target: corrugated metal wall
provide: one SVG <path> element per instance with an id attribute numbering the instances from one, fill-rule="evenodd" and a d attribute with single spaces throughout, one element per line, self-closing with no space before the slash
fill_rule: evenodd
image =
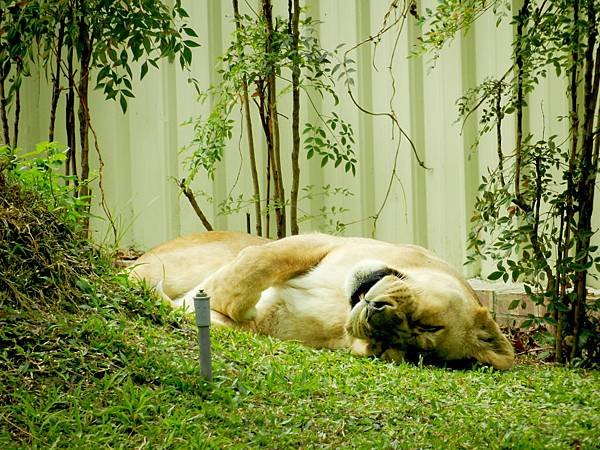
<path id="1" fill-rule="evenodd" d="M 495 136 L 484 137 L 477 152 L 471 149 L 478 130 L 475 116 L 462 129 L 457 120 L 456 100 L 470 87 L 490 76 L 506 72 L 513 30 L 507 24 L 497 30 L 493 16 L 482 17 L 469 35 L 457 37 L 434 64 L 430 57 L 408 58 L 419 29 L 409 20 L 396 44 L 396 34 L 387 34 L 377 46 L 366 44 L 350 55 L 357 61 L 355 97 L 365 109 L 376 112 L 394 112 L 428 169 L 420 168 L 406 139 L 401 137 L 388 118 L 360 113 L 340 85 L 340 104 L 334 109 L 354 126 L 359 163 L 355 177 L 329 166 L 321 170 L 320 161 L 302 159 L 301 185 L 347 187 L 354 195 L 350 197 L 316 195 L 301 202 L 301 211 L 309 216 L 319 216 L 322 207 L 348 209 L 338 219 L 350 223 L 344 234 L 371 236 L 381 239 L 425 245 L 459 268 L 464 263 L 469 220 L 481 172 L 495 160 Z M 123 116 L 117 103 L 104 101 L 99 91 L 92 95 L 93 124 L 98 136 L 104 164 L 104 188 L 107 201 L 118 222 L 121 244 L 148 248 L 174 236 L 203 229 L 186 200 L 179 195 L 174 179 L 186 176 L 180 149 L 191 141 L 192 128 L 181 124 L 188 119 L 208 112 L 208 105 L 200 106 L 185 73 L 163 61 L 160 71 L 153 71 L 133 89 L 137 97 L 130 100 L 128 112 Z M 306 13 L 322 22 L 318 28 L 323 48 L 333 49 L 343 42 L 349 47 L 377 33 L 388 9 L 388 1 L 344 0 L 308 0 Z M 229 44 L 233 28 L 231 2 L 216 0 L 184 0 L 202 45 L 195 50 L 192 72 L 203 87 L 220 82 L 215 62 Z M 252 194 L 251 182 L 246 173 L 245 141 L 236 125 L 234 137 L 212 181 L 200 174 L 195 188 L 216 199 L 212 205 L 204 196 L 197 197 L 217 229 L 246 230 L 246 212 L 252 213 L 251 206 L 228 216 L 217 215 L 217 203 L 229 195 Z M 565 124 L 554 119 L 565 114 L 565 102 L 561 82 L 550 76 L 529 100 L 527 127 L 538 132 L 565 134 Z M 46 138 L 50 92 L 43 78 L 28 80 L 23 97 L 23 147 Z M 280 118 L 287 181 L 291 140 L 289 116 Z M 319 218 L 301 223 L 301 231 L 328 230 L 327 221 Z M 93 222 L 98 238 L 108 235 L 106 223 L 99 219 Z M 302 104 L 304 121 L 316 118 L 305 98 Z M 507 120 L 504 131 L 507 147 L 514 127 Z M 314 96 L 314 102 L 326 112 L 331 111 L 331 105 Z M 380 209 L 389 187 L 389 195 L 375 227 L 372 218 Z M 276 10 L 286 15 L 287 2 L 275 0 Z M 435 0 L 418 1 L 420 10 L 435 6 Z M 289 110 L 290 93 L 282 97 L 282 111 Z M 259 167 L 264 160 L 264 141 L 259 140 Z M 465 271 L 470 275 L 478 271 L 477 266 Z"/>

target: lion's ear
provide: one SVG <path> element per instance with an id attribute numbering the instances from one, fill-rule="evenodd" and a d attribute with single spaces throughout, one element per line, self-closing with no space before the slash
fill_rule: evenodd
<path id="1" fill-rule="evenodd" d="M 484 364 L 488 364 L 497 369 L 507 369 L 513 366 L 514 358 L 514 352 L 512 346 L 508 340 L 501 332 L 498 326 L 486 308 L 481 307 L 477 310 L 474 325 L 474 330 L 473 357 Z"/>

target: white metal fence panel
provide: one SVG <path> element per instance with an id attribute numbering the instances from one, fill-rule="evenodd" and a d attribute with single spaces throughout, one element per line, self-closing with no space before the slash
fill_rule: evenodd
<path id="1" fill-rule="evenodd" d="M 341 85 L 337 87 L 341 103 L 334 109 L 354 126 L 359 163 L 355 177 L 328 166 L 321 169 L 319 160 L 301 157 L 302 186 L 313 186 L 317 192 L 324 186 L 348 188 L 354 195 L 350 197 L 315 195 L 300 202 L 301 214 L 314 217 L 301 223 L 301 231 L 328 230 L 327 218 L 319 218 L 322 209 L 341 208 L 348 210 L 338 218 L 349 224 L 344 234 L 371 236 L 397 242 L 411 242 L 427 246 L 459 269 L 465 261 L 470 217 L 480 175 L 496 159 L 494 136 L 483 137 L 477 151 L 471 148 L 477 133 L 476 117 L 461 127 L 455 101 L 470 87 L 490 76 L 506 72 L 513 32 L 507 25 L 496 30 L 494 17 L 483 17 L 467 36 L 458 36 L 433 65 L 430 57 L 408 58 L 419 31 L 413 20 L 408 20 L 397 43 L 393 34 L 386 34 L 377 46 L 369 42 L 350 54 L 357 62 L 354 96 L 365 109 L 375 112 L 394 112 L 428 169 L 420 168 L 407 140 L 394 130 L 388 117 L 360 113 Z M 186 73 L 164 61 L 160 71 L 151 72 L 133 88 L 137 98 L 130 100 L 127 114 L 122 114 L 118 104 L 105 101 L 99 91 L 91 99 L 93 125 L 98 137 L 103 163 L 103 185 L 106 201 L 117 223 L 120 244 L 148 248 L 174 236 L 203 229 L 186 200 L 179 195 L 175 180 L 186 176 L 185 155 L 179 151 L 192 140 L 192 128 L 182 123 L 209 110 L 209 105 L 200 105 Z M 236 111 L 234 136 L 213 180 L 201 175 L 195 185 L 196 191 L 207 193 L 198 197 L 216 229 L 246 230 L 246 212 L 252 213 L 251 206 L 229 215 L 218 215 L 218 203 L 230 195 L 252 196 L 244 136 L 240 136 L 240 115 Z M 357 0 L 308 0 L 307 14 L 322 21 L 319 30 L 322 47 L 332 50 L 344 42 L 349 48 L 379 31 L 390 2 Z M 233 29 L 231 2 L 218 0 L 190 0 L 183 2 L 192 19 L 201 44 L 194 54 L 192 74 L 204 88 L 219 83 L 217 60 L 229 43 Z M 540 133 L 565 133 L 565 126 L 554 119 L 565 111 L 563 91 L 560 81 L 550 77 L 529 100 L 527 127 Z M 20 146 L 26 147 L 46 138 L 50 91 L 43 75 L 26 81 L 23 97 L 23 139 Z M 288 166 L 291 145 L 290 118 L 281 116 L 284 165 Z M 98 239 L 113 239 L 97 201 L 93 211 L 100 217 L 92 223 Z M 305 98 L 302 104 L 303 120 L 316 120 L 316 114 Z M 334 108 L 314 95 L 313 102 L 327 114 Z M 514 126 L 508 121 L 503 125 L 507 146 Z M 265 142 L 258 137 L 259 163 L 264 161 Z M 275 2 L 278 13 L 287 14 L 287 2 Z M 419 2 L 419 8 L 435 7 L 435 0 Z M 290 93 L 281 96 L 284 105 L 290 105 Z M 464 271 L 470 276 L 480 269 L 473 267 Z M 371 218 L 381 211 L 375 227 Z M 285 168 L 286 180 L 290 180 L 290 170 Z M 94 190 L 97 200 L 100 195 L 97 185 Z M 260 137 L 258 125 L 253 135 Z M 93 154 L 96 169 L 99 158 Z"/>

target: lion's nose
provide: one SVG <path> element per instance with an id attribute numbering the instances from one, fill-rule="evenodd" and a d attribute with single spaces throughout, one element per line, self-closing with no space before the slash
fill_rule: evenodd
<path id="1" fill-rule="evenodd" d="M 373 301 L 367 302 L 367 306 L 366 317 L 367 321 L 380 321 L 387 317 L 386 311 L 392 307 L 392 304 L 387 301 L 383 300 Z"/>
<path id="2" fill-rule="evenodd" d="M 369 302 L 368 305 L 371 309 L 376 310 L 378 311 L 383 310 L 387 307 L 392 307 L 391 303 L 387 301 L 382 301 L 381 300 L 377 301 Z"/>

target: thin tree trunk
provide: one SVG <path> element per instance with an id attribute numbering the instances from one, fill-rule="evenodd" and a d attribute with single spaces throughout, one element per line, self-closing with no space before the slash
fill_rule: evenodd
<path id="1" fill-rule="evenodd" d="M 549 265 L 542 249 L 542 246 L 539 241 L 539 229 L 541 221 L 540 214 L 540 210 L 543 200 L 543 174 L 541 168 L 541 156 L 536 154 L 535 163 L 535 172 L 536 178 L 535 193 L 535 197 L 532 208 L 534 216 L 534 221 L 531 233 L 530 234 L 530 239 L 535 256 L 538 261 L 543 261 L 544 265 L 543 269 L 547 279 L 546 292 L 552 292 L 554 288 L 555 279 L 550 265 Z"/>
<path id="2" fill-rule="evenodd" d="M 69 43 L 67 58 L 67 67 L 68 89 L 66 98 L 65 111 L 66 134 L 68 150 L 67 157 L 66 168 L 65 168 L 67 176 L 72 175 L 75 177 L 75 183 L 78 183 L 77 179 L 78 175 L 77 167 L 76 150 L 75 116 L 75 109 L 74 105 L 75 99 L 75 77 L 73 60 L 74 56 L 74 51 L 73 44 Z M 78 190 L 75 190 L 76 195 L 79 195 Z"/>
<path id="3" fill-rule="evenodd" d="M 277 188 L 276 191 L 277 203 L 275 207 L 277 226 L 277 234 L 278 238 L 282 238 L 286 236 L 286 225 L 285 198 L 281 161 L 279 128 L 276 98 L 276 85 L 275 74 L 269 74 L 269 92 L 270 90 L 269 100 L 270 120 L 273 132 L 273 165 L 274 169 L 273 172 L 274 182 Z"/>
<path id="4" fill-rule="evenodd" d="M 181 190 L 188 200 L 190 204 L 201 221 L 207 231 L 213 231 L 213 228 L 200 207 L 195 198 L 193 191 L 189 187 L 185 185 L 185 179 L 179 180 L 179 186 Z"/>
<path id="5" fill-rule="evenodd" d="M 596 130 L 593 134 L 592 138 L 594 147 L 593 156 L 593 161 L 592 165 L 597 171 L 598 167 L 600 148 L 600 104 L 599 100 L 600 88 L 600 45 L 598 45 L 596 49 L 595 59 L 594 80 L 594 95 L 596 99 L 596 106 L 597 110 L 596 115 L 596 122 L 595 126 L 596 127 L 592 126 L 592 130 Z"/>
<path id="6" fill-rule="evenodd" d="M 255 231 L 258 236 L 263 236 L 262 223 L 261 198 L 260 193 L 260 187 L 255 155 L 255 150 L 252 127 L 252 121 L 249 102 L 248 89 L 247 81 L 244 78 L 243 85 L 243 92 L 244 112 L 246 123 L 251 174 L 252 179 L 255 213 Z"/>
<path id="7" fill-rule="evenodd" d="M 258 105 L 259 117 L 267 145 L 266 172 L 266 181 L 265 228 L 264 226 L 265 232 L 264 236 L 270 238 L 270 212 L 272 200 L 271 197 L 271 188 L 272 156 L 272 150 L 271 134 L 269 128 L 269 122 L 267 108 L 267 101 L 265 91 L 265 80 L 260 77 L 254 80 L 256 85 L 256 90 L 258 98 Z"/>
<path id="8" fill-rule="evenodd" d="M 9 68 L 5 74 L 3 64 L 0 64 L 0 119 L 2 123 L 3 136 L 3 140 L 5 145 L 10 145 L 10 139 L 9 124 L 7 110 L 7 102 L 5 90 L 5 81 L 8 76 L 8 72 L 10 71 L 10 65 L 8 65 Z M 4 19 L 4 10 L 0 9 L 0 24 Z"/>
<path id="9" fill-rule="evenodd" d="M 594 155 L 594 135 L 593 137 L 598 87 L 598 77 L 594 77 L 594 70 L 595 66 L 594 57 L 597 33 L 596 28 L 596 13 L 593 1 L 588 1 L 587 6 L 588 37 L 585 55 L 584 91 L 584 117 L 582 129 L 582 149 L 580 161 L 580 177 L 578 185 L 578 212 L 576 258 L 578 264 L 584 267 L 588 264 L 589 259 L 590 237 L 592 233 L 592 227 L 591 223 L 597 167 L 593 167 Z M 579 339 L 585 316 L 587 297 L 587 269 L 577 272 L 576 287 L 576 298 L 573 311 L 573 344 L 570 355 L 570 360 L 580 355 Z"/>
<path id="10" fill-rule="evenodd" d="M 89 186 L 87 182 L 90 170 L 89 161 L 89 115 L 88 102 L 89 80 L 89 73 L 91 58 L 91 44 L 88 27 L 85 21 L 86 15 L 82 9 L 82 17 L 79 22 L 79 41 L 81 46 L 79 79 L 77 93 L 79 98 L 78 115 L 79 123 L 80 145 L 81 151 L 80 155 L 81 167 L 81 178 L 84 182 L 81 188 L 81 195 L 86 196 L 90 194 Z"/>
<path id="11" fill-rule="evenodd" d="M 522 197 L 521 190 L 522 149 L 523 131 L 523 108 L 524 104 L 523 79 L 523 67 L 524 63 L 522 53 L 523 29 L 529 14 L 529 0 L 525 0 L 519 12 L 517 26 L 517 31 L 515 55 L 517 70 L 517 90 L 516 109 L 517 113 L 516 134 L 515 161 L 515 176 L 514 180 L 515 202 L 520 208 L 526 211 L 530 211 L 531 207 L 525 203 Z"/>
<path id="12" fill-rule="evenodd" d="M 266 206 L 265 204 L 266 212 L 265 218 L 266 226 L 266 232 L 265 237 L 270 238 L 270 221 L 271 213 L 270 215 L 271 199 L 271 173 L 272 149 L 268 144 L 267 149 L 267 156 L 266 179 Z"/>
<path id="13" fill-rule="evenodd" d="M 578 47 L 574 46 L 573 51 L 571 55 L 572 61 L 569 90 L 571 102 L 570 107 L 570 150 L 567 174 L 567 188 L 565 202 L 564 234 L 563 243 L 562 254 L 559 259 L 563 261 L 568 258 L 571 245 L 571 230 L 573 219 L 575 213 L 573 203 L 576 194 L 575 179 L 575 167 L 578 157 L 578 140 L 579 126 L 578 103 L 578 90 L 579 56 Z M 563 342 L 567 319 L 566 312 L 555 309 L 554 313 L 554 317 L 557 323 L 555 334 L 555 352 L 557 361 L 564 362 L 565 357 L 563 351 Z M 557 270 L 561 287 L 561 298 L 566 304 L 567 300 L 567 286 L 568 280 Z M 579 0 L 573 1 L 573 23 L 579 22 Z M 578 27 L 575 27 L 574 42 L 579 42 L 579 36 Z"/>
<path id="14" fill-rule="evenodd" d="M 242 98 L 248 141 L 248 145 L 250 165 L 253 188 L 254 196 L 255 215 L 256 227 L 256 234 L 262 237 L 262 224 L 260 190 L 258 174 L 256 163 L 252 124 L 252 120 L 250 110 L 248 90 L 248 83 L 245 76 L 243 76 L 242 83 Z M 238 32 L 241 30 L 241 21 L 239 11 L 238 0 L 233 0 L 233 5 L 236 28 Z M 244 56 L 242 51 L 241 58 Z"/>
<path id="15" fill-rule="evenodd" d="M 566 209 L 561 210 L 557 249 L 558 249 L 555 267 L 555 289 L 553 293 L 555 301 L 566 298 L 566 289 L 565 274 L 563 274 L 562 265 L 564 261 L 565 253 L 566 228 L 568 228 L 568 224 L 565 223 Z M 564 326 L 564 313 L 560 313 L 556 307 L 552 313 L 556 324 L 553 329 L 555 340 L 554 346 L 556 359 L 559 360 L 559 356 L 562 357 L 562 338 Z M 548 293 L 549 297 L 552 293 Z M 566 250 L 568 253 L 568 248 Z"/>
<path id="16" fill-rule="evenodd" d="M 292 153 L 291 157 L 292 167 L 292 184 L 290 200 L 290 229 L 292 235 L 297 235 L 299 232 L 298 220 L 297 215 L 300 172 L 299 162 L 300 140 L 299 123 L 300 101 L 300 91 L 299 87 L 300 81 L 299 40 L 299 21 L 300 9 L 299 0 L 288 0 L 294 4 L 291 14 L 291 20 L 290 33 L 292 37 L 292 98 L 293 102 L 292 109 Z"/>
<path id="17" fill-rule="evenodd" d="M 267 110 L 269 130 L 271 139 L 272 153 L 272 169 L 275 192 L 274 193 L 276 222 L 277 226 L 277 238 L 285 237 L 286 233 L 285 200 L 281 169 L 280 143 L 279 134 L 278 114 L 277 109 L 276 79 L 274 67 L 269 67 L 266 78 L 267 84 Z M 266 54 L 272 53 L 273 26 L 272 13 L 272 5 L 270 0 L 262 0 L 263 14 L 267 30 L 267 35 Z"/>
<path id="18" fill-rule="evenodd" d="M 62 50 L 64 39 L 64 35 L 65 23 L 64 19 L 61 19 L 58 34 L 56 46 L 56 55 L 55 70 L 52 77 L 52 96 L 50 114 L 50 119 L 48 139 L 51 143 L 54 139 L 55 127 L 56 112 L 61 91 L 60 86 L 60 80 L 61 72 L 60 67 L 62 63 Z"/>
<path id="19" fill-rule="evenodd" d="M 78 111 L 80 141 L 81 177 L 80 194 L 85 200 L 86 213 L 84 217 L 83 226 L 84 233 L 89 234 L 90 219 L 89 214 L 91 207 L 91 190 L 89 184 L 90 169 L 89 160 L 89 142 L 90 120 L 88 97 L 89 91 L 89 75 L 91 59 L 92 43 L 89 27 L 86 21 L 88 17 L 88 12 L 84 1 L 79 2 L 81 16 L 79 19 L 79 44 L 81 48 L 79 56 L 80 62 L 80 68 L 77 92 L 79 100 Z"/>
<path id="20" fill-rule="evenodd" d="M 496 130 L 497 146 L 498 166 L 501 184 L 504 189 L 506 186 L 504 175 L 504 159 L 502 145 L 502 121 L 503 115 L 501 106 L 502 92 L 502 81 L 498 80 L 497 84 L 496 103 Z"/>
<path id="21" fill-rule="evenodd" d="M 21 89 L 19 85 L 16 90 L 15 95 L 15 110 L 13 124 L 13 141 L 12 148 L 18 148 L 19 127 L 20 121 L 21 103 L 20 94 Z"/>
<path id="22" fill-rule="evenodd" d="M 0 67 L 0 113 L 2 124 L 4 144 L 10 145 L 10 137 L 9 124 L 7 110 L 7 102 L 5 90 L 5 81 L 9 73 L 5 73 L 1 64 Z"/>
<path id="23" fill-rule="evenodd" d="M 540 261 L 544 262 L 543 270 L 547 278 L 547 287 L 546 291 L 553 289 L 554 278 L 551 267 L 548 263 L 539 240 L 539 234 L 540 214 L 539 210 L 542 200 L 542 183 L 539 157 L 536 157 L 536 161 L 534 169 L 536 174 L 536 194 L 531 204 L 527 203 L 524 199 L 521 192 L 521 174 L 523 163 L 523 112 L 525 104 L 524 97 L 524 73 L 523 69 L 524 65 L 522 43 L 525 32 L 526 25 L 530 15 L 529 6 L 531 1 L 525 0 L 519 12 L 517 26 L 517 33 L 515 55 L 517 70 L 517 90 L 516 109 L 517 113 L 516 134 L 515 157 L 515 173 L 514 186 L 515 196 L 514 203 L 525 212 L 529 213 L 533 213 L 534 220 L 534 224 L 530 233 L 530 240 L 535 257 Z"/>

